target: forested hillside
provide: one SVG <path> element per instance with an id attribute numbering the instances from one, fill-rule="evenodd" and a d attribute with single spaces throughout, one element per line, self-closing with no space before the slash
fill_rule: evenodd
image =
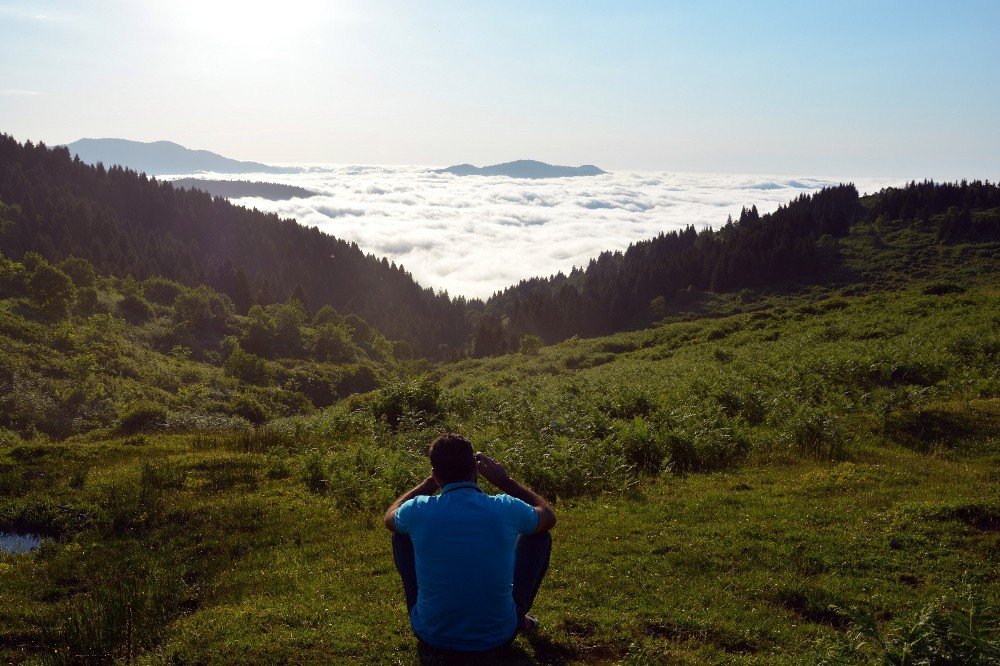
<path id="1" fill-rule="evenodd" d="M 296 294 L 313 311 L 327 304 L 346 314 L 358 314 L 391 337 L 406 340 L 425 356 L 460 346 L 470 337 L 466 302 L 420 287 L 403 268 L 362 252 L 358 246 L 278 217 L 239 207 L 196 190 L 184 190 L 119 167 L 90 166 L 72 157 L 66 148 L 48 148 L 43 144 L 19 143 L 7 135 L 0 135 L 0 201 L 11 207 L 0 240 L 0 250 L 11 258 L 32 250 L 55 262 L 74 255 L 91 261 L 99 273 L 142 279 L 159 275 L 193 286 L 204 282 L 229 295 L 239 311 L 244 312 L 253 304 L 279 303 Z"/>
<path id="2" fill-rule="evenodd" d="M 858 270 L 844 270 L 842 250 L 856 224 L 901 220 L 904 225 L 933 232 L 938 242 L 945 245 L 962 240 L 994 240 L 1000 237 L 1000 186 L 987 182 L 963 182 L 959 184 L 912 183 L 904 188 L 889 188 L 862 200 L 853 185 L 843 185 L 800 197 L 770 214 L 760 215 L 754 206 L 716 230 L 708 229 L 698 232 L 692 227 L 631 245 L 625 252 L 603 252 L 583 270 L 524 281 L 495 295 L 487 303 L 487 314 L 478 324 L 476 356 L 485 356 L 517 348 L 521 335 L 538 335 L 548 343 L 574 336 L 603 335 L 640 326 L 661 318 L 666 312 L 689 310 L 702 292 L 715 293 L 759 289 L 779 289 L 803 284 L 856 282 Z M 871 238 L 866 236 L 859 245 L 871 245 Z"/>
<path id="3" fill-rule="evenodd" d="M 418 354 L 432 358 L 494 355 L 519 349 L 525 335 L 548 344 L 576 336 L 603 335 L 650 325 L 668 314 L 703 311 L 706 295 L 787 291 L 815 285 L 840 286 L 865 281 L 863 273 L 872 267 L 865 252 L 877 247 L 878 239 L 857 229 L 890 220 L 930 233 L 941 248 L 1000 237 L 1000 187 L 989 182 L 915 183 L 861 198 L 853 185 L 842 185 L 798 198 L 763 216 L 753 206 L 718 229 L 687 229 L 633 244 L 623 252 L 604 252 L 583 270 L 523 281 L 495 295 L 485 305 L 420 287 L 402 267 L 363 253 L 357 246 L 288 220 L 236 206 L 198 191 L 185 191 L 125 169 L 90 166 L 71 158 L 66 149 L 19 143 L 5 135 L 0 136 L 0 201 L 9 205 L 0 235 L 0 249 L 12 259 L 32 250 L 55 262 L 74 255 L 91 261 L 99 273 L 143 279 L 159 275 L 193 286 L 204 283 L 231 297 L 238 312 L 245 313 L 251 305 L 281 302 L 294 295 L 312 312 L 327 304 L 343 313 L 360 315 L 389 337 L 407 341 Z M 852 266 L 850 256 L 867 257 Z"/>

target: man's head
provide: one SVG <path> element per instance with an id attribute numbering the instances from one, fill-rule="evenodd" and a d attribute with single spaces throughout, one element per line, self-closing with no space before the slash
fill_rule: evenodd
<path id="1" fill-rule="evenodd" d="M 432 472 L 439 485 L 443 486 L 450 483 L 476 481 L 477 477 L 475 456 L 471 442 L 458 434 L 448 433 L 438 437 L 430 444 L 429 455 L 432 467 Z"/>

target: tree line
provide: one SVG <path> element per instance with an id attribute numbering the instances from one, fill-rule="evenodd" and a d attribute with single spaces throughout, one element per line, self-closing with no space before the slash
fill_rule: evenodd
<path id="1" fill-rule="evenodd" d="M 604 252 L 583 269 L 523 281 L 492 296 L 476 328 L 473 355 L 492 355 L 518 349 L 525 336 L 537 336 L 549 344 L 571 337 L 604 335 L 646 324 L 661 317 L 667 308 L 684 309 L 702 291 L 723 292 L 815 281 L 831 276 L 840 262 L 838 243 L 856 223 L 881 219 L 922 223 L 925 228 L 936 229 L 939 241 L 1000 239 L 999 215 L 980 212 L 1000 207 L 1000 185 L 980 181 L 940 184 L 926 181 L 899 188 L 888 188 L 862 201 L 854 185 L 843 184 L 799 197 L 769 214 L 760 215 L 756 207 L 744 208 L 736 221 L 731 218 L 721 228 L 696 231 L 692 226 L 633 244 L 623 252 Z"/>

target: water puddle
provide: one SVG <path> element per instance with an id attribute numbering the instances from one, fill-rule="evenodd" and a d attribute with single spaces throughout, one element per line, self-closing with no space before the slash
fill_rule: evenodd
<path id="1" fill-rule="evenodd" d="M 0 552 L 19 554 L 31 552 L 38 547 L 41 541 L 41 537 L 33 534 L 20 534 L 0 531 Z"/>

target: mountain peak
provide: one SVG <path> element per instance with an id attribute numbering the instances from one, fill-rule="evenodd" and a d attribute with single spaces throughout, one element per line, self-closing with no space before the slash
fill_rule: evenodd
<path id="1" fill-rule="evenodd" d="M 169 175 L 208 172 L 225 173 L 294 173 L 301 170 L 297 168 L 277 167 L 256 162 L 235 160 L 206 150 L 193 150 L 171 141 L 162 140 L 149 142 L 143 142 L 117 138 L 84 138 L 66 145 L 70 152 L 80 157 L 82 161 L 92 164 L 100 162 L 106 165 L 116 164 L 152 175 Z"/>
<path id="2" fill-rule="evenodd" d="M 553 165 L 535 160 L 521 159 L 514 161 L 482 167 L 478 167 L 467 163 L 452 166 L 442 169 L 435 170 L 436 173 L 449 173 L 460 176 L 478 175 L 483 176 L 504 176 L 514 178 L 530 178 L 534 179 L 601 175 L 608 173 L 593 165 L 584 165 L 576 167 Z"/>

